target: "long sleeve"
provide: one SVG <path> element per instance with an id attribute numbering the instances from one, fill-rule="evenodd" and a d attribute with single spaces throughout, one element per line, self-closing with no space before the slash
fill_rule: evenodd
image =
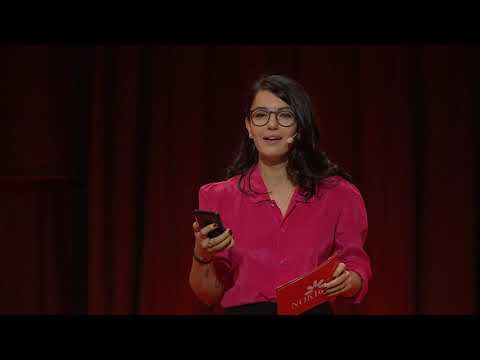
<path id="1" fill-rule="evenodd" d="M 363 299 L 368 291 L 369 281 L 372 275 L 370 261 L 369 257 L 364 249 L 368 231 L 368 222 L 366 210 L 364 202 L 360 194 L 357 189 L 353 187 L 342 193 L 341 202 L 337 225 L 335 231 L 335 249 L 339 254 L 341 261 L 345 263 L 347 269 L 357 272 L 362 280 L 362 286 L 360 290 L 352 299 L 355 304 L 360 303 Z"/>

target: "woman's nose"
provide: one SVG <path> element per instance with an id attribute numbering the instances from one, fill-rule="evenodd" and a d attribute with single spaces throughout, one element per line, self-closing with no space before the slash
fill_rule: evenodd
<path id="1" fill-rule="evenodd" d="M 271 112 L 267 125 L 268 129 L 274 129 L 278 128 L 278 122 L 276 118 L 276 114 L 272 113 Z"/>

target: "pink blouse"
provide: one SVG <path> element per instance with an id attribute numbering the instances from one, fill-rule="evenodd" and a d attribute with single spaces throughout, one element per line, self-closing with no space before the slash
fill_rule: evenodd
<path id="1" fill-rule="evenodd" d="M 218 276 L 222 279 L 227 289 L 221 301 L 223 308 L 265 301 L 276 302 L 275 287 L 311 271 L 334 252 L 338 253 L 340 260 L 346 264 L 347 269 L 357 272 L 362 280 L 362 287 L 352 300 L 355 304 L 361 302 L 368 290 L 368 283 L 371 276 L 370 260 L 363 247 L 366 240 L 368 227 L 366 209 L 361 195 L 356 187 L 339 176 L 330 177 L 318 188 L 316 195 L 306 202 L 296 189 L 291 199 L 285 218 L 268 194 L 244 194 L 238 188 L 239 175 L 224 181 L 203 185 L 199 192 L 199 208 L 219 212 L 225 227 L 232 229 L 236 246 L 216 254 L 214 265 Z M 267 189 L 257 166 L 251 172 L 250 186 L 257 192 L 266 193 Z M 244 184 L 249 188 L 248 175 Z"/>

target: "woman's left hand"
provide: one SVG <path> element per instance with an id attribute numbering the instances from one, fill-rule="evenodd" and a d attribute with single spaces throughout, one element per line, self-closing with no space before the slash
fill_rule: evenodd
<path id="1" fill-rule="evenodd" d="M 332 296 L 336 296 L 340 294 L 345 297 L 351 297 L 355 295 L 361 287 L 362 282 L 360 276 L 356 272 L 347 270 L 344 263 L 339 263 L 333 275 L 333 279 L 329 282 L 322 285 L 323 290 L 325 295 Z"/>

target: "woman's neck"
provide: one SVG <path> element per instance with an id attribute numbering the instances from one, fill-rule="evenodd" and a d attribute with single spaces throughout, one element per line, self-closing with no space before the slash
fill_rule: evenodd
<path id="1" fill-rule="evenodd" d="M 287 161 L 279 162 L 274 163 L 259 159 L 258 164 L 260 172 L 269 192 L 278 187 L 291 186 L 292 184 L 288 177 L 287 172 Z"/>

